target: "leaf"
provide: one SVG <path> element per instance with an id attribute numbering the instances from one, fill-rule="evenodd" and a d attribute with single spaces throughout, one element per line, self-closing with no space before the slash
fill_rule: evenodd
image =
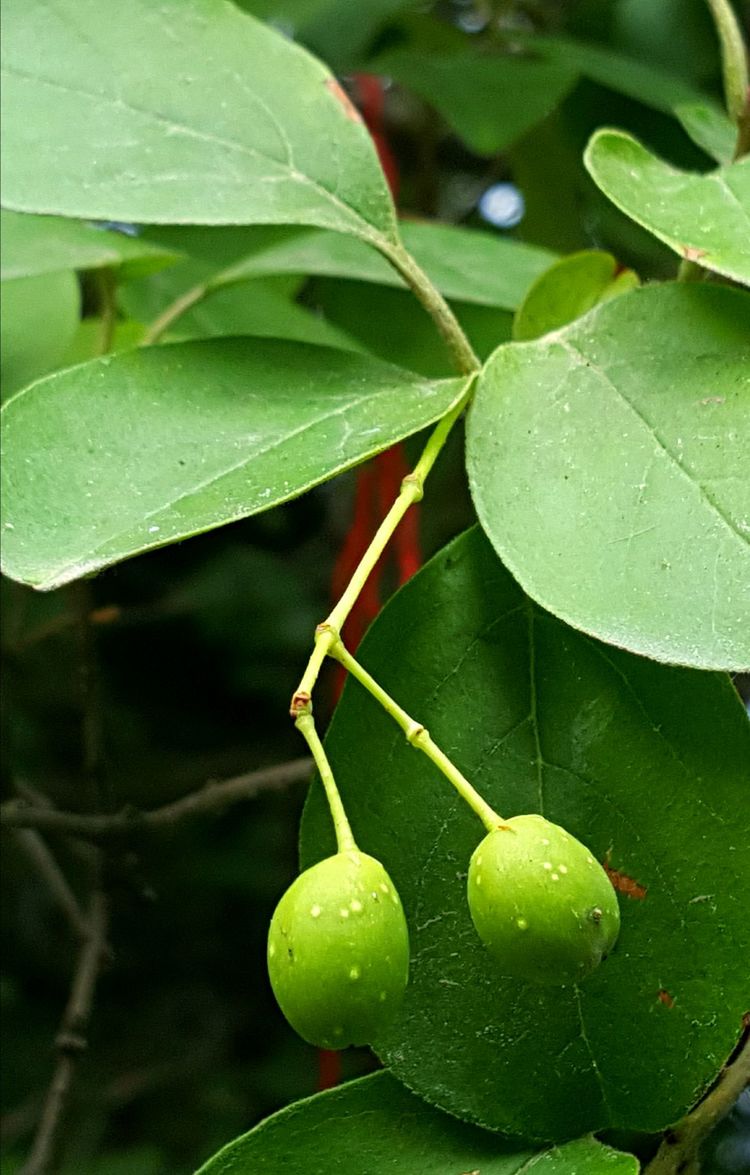
<path id="1" fill-rule="evenodd" d="M 467 426 L 467 464 L 478 518 L 502 559 L 532 598 L 569 623 L 604 640 L 660 660 L 721 670 L 750 667 L 750 298 L 741 290 L 691 283 L 645 287 L 602 304 L 583 319 L 541 341 L 500 347 L 482 374 Z"/>
<path id="2" fill-rule="evenodd" d="M 682 257 L 703 267 L 750 285 L 750 156 L 705 175 L 679 171 L 655 156 L 628 134 L 613 130 L 600 130 L 593 135 L 586 149 L 584 162 L 596 184 L 619 209 L 665 243 Z"/>
<path id="3" fill-rule="evenodd" d="M 108 231 L 98 226 L 58 217 L 33 215 L 2 210 L 0 216 L 3 245 L 1 277 L 2 281 L 70 270 L 85 270 L 106 267 L 117 267 L 124 279 L 155 271 L 173 263 L 178 258 L 175 254 L 141 239 L 128 236 L 121 232 Z"/>
<path id="4" fill-rule="evenodd" d="M 369 457 L 441 417 L 465 392 L 466 379 L 430 381 L 381 362 L 340 351 L 272 340 L 221 339 L 143 349 L 93 361 L 33 385 L 10 400 L 3 410 L 3 511 L 3 555 L 6 575 L 44 590 L 53 588 L 136 554 L 271 508 Z"/>
<path id="5" fill-rule="evenodd" d="M 471 1175 L 517 1175 L 534 1170 L 546 1175 L 637 1175 L 638 1161 L 588 1138 L 539 1151 L 504 1140 L 447 1116 L 426 1105 L 387 1074 L 381 1071 L 295 1103 L 270 1117 L 249 1132 L 229 1144 L 199 1169 L 198 1175 L 278 1175 L 344 1175 L 356 1170 L 356 1175 L 382 1175 L 386 1170 L 394 1175 Z"/>
<path id="6" fill-rule="evenodd" d="M 653 66 L 634 57 L 593 44 L 563 36 L 535 36 L 530 43 L 536 51 L 545 54 L 550 59 L 575 70 L 594 82 L 625 95 L 636 101 L 670 115 L 677 104 L 705 100 L 704 95 L 667 68 Z"/>
<path id="7" fill-rule="evenodd" d="M 503 54 L 481 57 L 472 52 L 441 56 L 409 49 L 394 51 L 376 59 L 370 68 L 407 86 L 436 108 L 451 127 L 475 153 L 485 156 L 496 155 L 551 113 L 575 84 L 577 71 L 565 64 L 537 57 Z"/>
<path id="8" fill-rule="evenodd" d="M 125 7 L 115 0 L 61 0 L 52 7 L 44 0 L 8 0 L 4 7 L 5 134 L 3 188 L 5 204 L 15 210 L 108 220 L 153 223 L 297 223 L 326 227 L 370 239 L 397 239 L 392 202 L 368 132 L 328 71 L 298 46 L 228 3 L 199 0 L 134 0 Z"/>
<path id="9" fill-rule="evenodd" d="M 533 280 L 550 265 L 556 256 L 548 250 L 503 238 L 489 233 L 442 224 L 403 222 L 400 227 L 403 243 L 445 297 L 481 305 L 515 310 Z M 251 276 L 290 273 L 344 278 L 403 288 L 403 283 L 394 269 L 380 256 L 357 240 L 329 232 L 313 230 L 296 233 L 285 240 L 271 242 L 268 247 L 261 247 L 223 272 L 217 280 L 223 284 Z"/>
<path id="10" fill-rule="evenodd" d="M 707 102 L 681 104 L 675 107 L 674 113 L 685 131 L 697 145 L 720 164 L 730 164 L 734 157 L 737 134 L 737 128 L 722 109 Z"/>
<path id="11" fill-rule="evenodd" d="M 3 399 L 59 366 L 76 332 L 80 311 L 80 289 L 75 274 L 68 270 L 25 278 L 18 278 L 4 283 L 0 303 L 0 365 Z"/>
<path id="12" fill-rule="evenodd" d="M 630 270 L 624 270 L 618 275 L 618 263 L 612 255 L 598 250 L 585 250 L 563 258 L 543 273 L 530 288 L 514 319 L 513 338 L 518 341 L 532 339 L 565 325 L 583 315 L 599 302 L 638 286 L 638 277 Z"/>
<path id="13" fill-rule="evenodd" d="M 366 635 L 357 656 L 378 681 L 433 738 L 494 808 L 507 817 L 537 810 L 584 841 L 598 858 L 646 890 L 640 900 L 621 894 L 622 931 L 614 952 L 580 987 L 537 987 L 503 977 L 473 930 L 465 894 L 469 857 L 484 834 L 480 823 L 430 762 L 407 744 L 400 729 L 356 683 L 347 684 L 325 744 L 355 835 L 363 850 L 381 859 L 399 890 L 409 922 L 412 952 L 410 981 L 401 1018 L 375 1045 L 396 1076 L 425 1099 L 465 1119 L 521 1137 L 566 1138 L 608 1126 L 651 1132 L 675 1122 L 712 1080 L 737 1039 L 747 1002 L 747 977 L 736 961 L 750 952 L 746 851 L 750 829 L 747 794 L 750 730 L 741 704 L 726 677 L 661 665 L 601 644 L 567 627 L 526 599 L 477 527 L 450 543 L 391 600 Z M 332 826 L 318 783 L 310 794 L 301 829 L 304 865 L 329 853 Z"/>

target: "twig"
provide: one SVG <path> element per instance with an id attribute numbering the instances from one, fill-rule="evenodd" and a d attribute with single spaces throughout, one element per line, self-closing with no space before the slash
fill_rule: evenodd
<path id="1" fill-rule="evenodd" d="M 157 343 L 168 328 L 181 316 L 193 306 L 207 296 L 210 291 L 210 283 L 200 283 L 186 291 L 166 307 L 164 311 L 157 317 L 143 335 L 141 342 L 141 346 L 148 346 Z"/>
<path id="2" fill-rule="evenodd" d="M 200 789 L 158 808 L 144 811 L 133 809 L 101 814 L 81 814 L 61 811 L 44 806 L 30 806 L 16 800 L 8 800 L 0 806 L 0 823 L 6 827 L 29 828 L 63 833 L 95 840 L 137 831 L 169 827 L 187 817 L 220 812 L 235 802 L 249 799 L 264 791 L 276 791 L 307 778 L 312 770 L 312 759 L 304 757 L 218 782 L 210 782 Z"/>
<path id="3" fill-rule="evenodd" d="M 746 1038 L 736 1057 L 722 1072 L 715 1087 L 694 1109 L 674 1127 L 667 1131 L 656 1155 L 645 1169 L 644 1175 L 700 1175 L 699 1150 L 703 1142 L 720 1120 L 728 1114 L 742 1092 L 750 1083 L 750 1035 L 746 1033 Z"/>
<path id="4" fill-rule="evenodd" d="M 17 842 L 32 861 L 47 885 L 53 897 L 66 916 L 77 938 L 82 941 L 89 936 L 89 925 L 76 897 L 53 854 L 38 832 L 32 829 L 15 829 L 15 835 Z"/>
<path id="5" fill-rule="evenodd" d="M 30 1155 L 19 1175 L 47 1175 L 56 1169 L 66 1112 L 75 1071 L 81 1054 L 87 1048 L 87 1033 L 95 989 L 105 951 L 108 916 L 106 898 L 100 889 L 96 888 L 92 895 L 88 921 L 89 932 L 81 948 L 71 985 L 70 993 L 55 1042 L 57 1053 L 57 1060 Z"/>

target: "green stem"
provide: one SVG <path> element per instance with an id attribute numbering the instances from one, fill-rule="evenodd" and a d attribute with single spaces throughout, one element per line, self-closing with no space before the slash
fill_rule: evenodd
<path id="1" fill-rule="evenodd" d="M 409 716 L 402 708 L 346 649 L 340 639 L 333 633 L 333 641 L 329 653 L 365 688 L 404 731 L 408 743 L 425 754 L 438 768 L 454 787 L 461 797 L 481 820 L 490 832 L 502 826 L 504 821 L 479 794 L 455 765 L 433 740 L 424 726 Z"/>
<path id="2" fill-rule="evenodd" d="M 473 387 L 472 380 L 461 399 L 436 425 L 413 471 L 403 481 L 400 493 L 380 525 L 341 597 L 323 624 L 317 630 L 314 649 L 292 700 L 291 711 L 292 717 L 311 709 L 311 695 L 324 661 L 367 580 L 400 522 L 412 504 L 422 499 L 425 481 L 446 441 L 453 426 L 464 410 L 470 398 Z"/>
<path id="3" fill-rule="evenodd" d="M 207 296 L 211 287 L 209 283 L 200 283 L 186 291 L 170 304 L 165 309 L 153 322 L 143 335 L 140 345 L 147 346 L 156 343 L 171 325 L 190 308 Z"/>
<path id="4" fill-rule="evenodd" d="M 740 126 L 747 107 L 749 86 L 747 54 L 739 24 L 734 10 L 728 0 L 707 0 L 718 34 L 721 51 L 723 80 L 726 108 L 733 121 Z"/>
<path id="5" fill-rule="evenodd" d="M 401 276 L 432 319 L 447 345 L 457 370 L 463 374 L 470 374 L 479 370 L 481 364 L 451 308 L 415 260 L 402 244 L 395 246 L 384 239 L 378 239 L 374 244 Z"/>
<path id="6" fill-rule="evenodd" d="M 750 152 L 750 88 L 749 88 L 743 112 L 738 119 L 738 135 L 735 150 L 734 159 L 740 159 Z"/>
<path id="7" fill-rule="evenodd" d="M 312 713 L 300 713 L 295 724 L 308 744 L 323 784 L 332 818 L 339 852 L 356 850 L 357 846 L 325 751 L 317 732 Z"/>

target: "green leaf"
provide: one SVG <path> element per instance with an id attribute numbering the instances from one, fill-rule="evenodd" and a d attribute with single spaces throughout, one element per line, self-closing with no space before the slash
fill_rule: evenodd
<path id="1" fill-rule="evenodd" d="M 47 590 L 134 555 L 273 507 L 421 429 L 447 412 L 465 390 L 466 379 L 430 381 L 372 359 L 334 350 L 269 340 L 223 339 L 143 349 L 93 361 L 36 384 L 11 399 L 3 410 L 4 569 L 10 577 Z"/>
<path id="2" fill-rule="evenodd" d="M 400 227 L 403 242 L 430 279 L 445 297 L 475 304 L 512 310 L 518 306 L 531 282 L 551 264 L 556 255 L 545 249 L 502 238 L 493 234 L 444 224 L 403 222 Z M 344 278 L 404 288 L 399 275 L 382 257 L 359 241 L 333 233 L 313 230 L 295 233 L 284 240 L 275 239 L 265 247 L 262 242 L 252 253 L 221 273 L 218 279 L 222 284 L 252 276 L 288 273 Z"/>
<path id="3" fill-rule="evenodd" d="M 467 427 L 467 460 L 476 512 L 497 551 L 529 595 L 567 622 L 602 639 L 664 661 L 720 669 L 744 669 L 750 665 L 750 297 L 742 291 L 701 283 L 673 284 L 638 289 L 599 306 L 580 321 L 537 342 L 504 346 L 490 359 L 480 379 Z"/>
<path id="4" fill-rule="evenodd" d="M 520 341 L 532 339 L 563 326 L 583 315 L 599 302 L 622 293 L 638 285 L 638 278 L 631 270 L 624 270 L 618 275 L 618 261 L 610 254 L 595 250 L 589 250 L 576 253 L 562 259 L 542 274 L 530 288 L 514 319 L 513 338 Z"/>
<path id="5" fill-rule="evenodd" d="M 637 1175 L 638 1160 L 602 1145 L 591 1137 L 541 1150 L 514 1144 L 442 1114 L 415 1097 L 385 1072 L 379 1072 L 298 1102 L 278 1112 L 227 1146 L 201 1167 L 197 1175 L 279 1175 L 344 1175 L 356 1170 L 356 1175 L 446 1175 L 481 1171 L 483 1175 L 518 1175 L 536 1170 L 543 1175 Z"/>
<path id="6" fill-rule="evenodd" d="M 703 95 L 678 75 L 663 67 L 656 67 L 631 56 L 597 45 L 562 36 L 535 36 L 530 43 L 536 51 L 547 55 L 550 59 L 575 70 L 594 82 L 623 94 L 640 103 L 669 114 L 677 104 L 705 100 Z"/>
<path id="7" fill-rule="evenodd" d="M 683 258 L 750 286 L 750 156 L 704 175 L 680 171 L 655 156 L 628 134 L 613 130 L 600 130 L 593 135 L 586 149 L 584 162 L 596 184 L 619 209 L 669 246 Z"/>
<path id="8" fill-rule="evenodd" d="M 117 267 L 122 278 L 126 279 L 155 271 L 176 261 L 177 255 L 141 239 L 130 237 L 120 232 L 108 231 L 94 225 L 51 216 L 38 216 L 4 210 L 0 211 L 0 228 L 3 244 L 0 277 L 2 281 L 68 270 L 85 270 L 106 267 Z"/>
<path id="9" fill-rule="evenodd" d="M 441 56 L 412 50 L 397 50 L 376 59 L 371 68 L 407 86 L 437 109 L 456 133 L 479 155 L 491 156 L 500 152 L 545 118 L 564 98 L 576 82 L 576 70 L 566 64 L 533 56 L 505 55 L 479 56 L 469 52 Z"/>
<path id="10" fill-rule="evenodd" d="M 3 400 L 32 381 L 46 375 L 61 363 L 78 327 L 80 308 L 80 290 L 76 275 L 68 270 L 4 282 L 0 302 L 0 373 Z"/>
<path id="11" fill-rule="evenodd" d="M 52 7 L 44 0 L 8 0 L 4 7 L 4 204 L 16 210 L 99 219 L 153 223 L 299 223 L 330 228 L 369 239 L 395 240 L 394 210 L 370 135 L 328 71 L 298 46 L 228 3 L 199 0 L 134 0 L 125 7 L 116 0 L 61 0 Z"/>
<path id="12" fill-rule="evenodd" d="M 685 131 L 697 145 L 720 164 L 730 164 L 734 157 L 737 135 L 737 128 L 722 109 L 706 102 L 681 104 L 675 107 L 674 113 Z"/>
<path id="13" fill-rule="evenodd" d="M 359 845 L 382 861 L 398 888 L 408 918 L 412 951 L 410 981 L 401 1017 L 375 1047 L 395 1075 L 421 1096 L 458 1116 L 521 1137 L 564 1138 L 608 1126 L 651 1132 L 672 1124 L 706 1088 L 734 1046 L 747 1004 L 747 977 L 737 961 L 750 953 L 746 851 L 750 830 L 747 794 L 750 730 L 742 705 L 726 676 L 669 667 L 605 646 L 567 627 L 526 599 L 477 527 L 447 546 L 392 599 L 370 629 L 358 653 L 362 663 L 415 720 L 426 724 L 434 740 L 496 810 L 507 817 L 535 810 L 570 830 L 613 868 L 642 887 L 640 899 L 621 896 L 622 929 L 613 953 L 580 987 L 546 988 L 504 978 L 475 933 L 465 897 L 469 857 L 485 833 L 480 823 L 429 761 L 408 745 L 401 730 L 355 682 L 347 685 L 326 741 L 327 752 Z M 331 846 L 330 818 L 318 783 L 310 794 L 301 829 L 303 863 L 326 856 Z"/>

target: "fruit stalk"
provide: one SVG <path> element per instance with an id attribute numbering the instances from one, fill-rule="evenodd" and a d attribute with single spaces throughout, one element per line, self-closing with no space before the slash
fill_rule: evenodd
<path id="1" fill-rule="evenodd" d="M 339 853 L 357 851 L 357 847 L 327 756 L 316 730 L 312 714 L 308 712 L 299 714 L 295 724 L 308 744 L 322 781 L 334 826 Z"/>
<path id="2" fill-rule="evenodd" d="M 347 650 L 334 630 L 329 630 L 330 644 L 330 654 L 365 688 L 404 731 L 408 743 L 425 754 L 451 783 L 462 798 L 482 821 L 488 831 L 494 831 L 503 826 L 504 820 L 479 794 L 466 778 L 434 741 L 424 726 L 409 716 L 406 712 Z"/>

